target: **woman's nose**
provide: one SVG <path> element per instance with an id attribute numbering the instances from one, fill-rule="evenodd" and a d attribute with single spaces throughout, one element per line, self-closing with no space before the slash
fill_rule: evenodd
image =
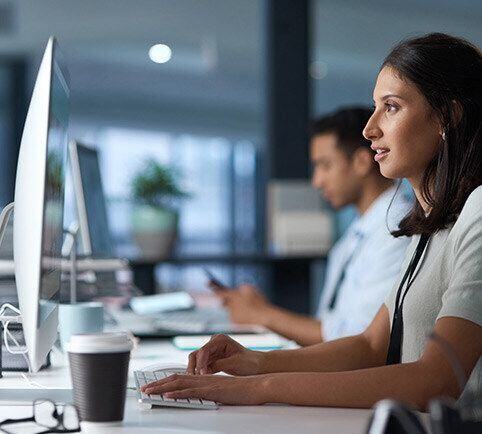
<path id="1" fill-rule="evenodd" d="M 382 133 L 382 132 L 377 123 L 375 113 L 370 117 L 364 129 L 363 130 L 363 136 L 368 140 L 372 141 L 376 140 L 381 137 Z"/>

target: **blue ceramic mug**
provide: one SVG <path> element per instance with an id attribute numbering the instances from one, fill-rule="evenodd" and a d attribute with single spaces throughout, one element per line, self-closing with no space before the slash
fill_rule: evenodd
<path id="1" fill-rule="evenodd" d="M 103 331 L 104 321 L 104 313 L 103 304 L 100 302 L 78 302 L 80 303 L 68 304 L 59 304 L 59 328 L 61 345 L 64 350 L 72 335 L 98 333 Z"/>

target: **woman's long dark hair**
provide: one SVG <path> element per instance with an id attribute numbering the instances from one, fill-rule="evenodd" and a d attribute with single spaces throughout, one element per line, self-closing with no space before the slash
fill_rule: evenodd
<path id="1" fill-rule="evenodd" d="M 398 230 L 393 232 L 394 236 L 410 236 L 423 233 L 431 234 L 446 227 L 456 220 L 471 192 L 482 183 L 482 133 L 481 129 L 482 113 L 482 55 L 480 49 L 466 40 L 441 33 L 433 33 L 424 36 L 406 40 L 396 45 L 383 62 L 382 68 L 386 66 L 393 68 L 402 79 L 413 83 L 424 96 L 443 126 L 445 134 L 441 141 L 440 150 L 427 167 L 422 177 L 421 194 L 432 209 L 427 217 L 418 201 L 406 217 L 401 222 Z"/>

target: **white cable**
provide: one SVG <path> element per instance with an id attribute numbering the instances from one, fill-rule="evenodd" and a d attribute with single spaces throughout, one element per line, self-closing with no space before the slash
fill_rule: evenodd
<path id="1" fill-rule="evenodd" d="M 15 350 L 11 348 L 9 342 L 9 338 L 15 344 L 17 348 L 21 347 L 20 343 L 17 341 L 8 328 L 10 321 L 7 321 L 4 325 L 3 336 L 6 349 L 10 354 L 24 354 L 28 353 L 26 348 L 22 350 L 18 349 Z"/>
<path id="2" fill-rule="evenodd" d="M 21 320 L 21 313 L 19 309 L 9 303 L 4 303 L 0 308 L 0 321 L 5 315 L 5 311 L 8 309 L 12 310 L 13 312 L 17 314 L 13 317 L 19 319 L 19 323 Z"/>
<path id="3" fill-rule="evenodd" d="M 22 378 L 26 381 L 29 386 L 40 389 L 52 390 L 56 390 L 59 388 L 57 387 L 52 387 L 43 385 L 35 381 L 33 381 L 30 379 L 28 377 L 25 373 L 21 373 Z"/>
<path id="4" fill-rule="evenodd" d="M 22 347 L 13 335 L 8 328 L 11 322 L 21 323 L 21 313 L 19 309 L 9 303 L 6 303 L 1 306 L 0 311 L 0 320 L 3 326 L 3 337 L 6 349 L 9 353 L 14 354 L 25 354 L 28 350 L 15 350 L 11 348 L 9 342 L 9 338 L 14 344 L 18 348 Z M 8 316 L 4 314 L 8 309 L 12 311 L 17 315 L 13 316 Z"/>
<path id="5" fill-rule="evenodd" d="M 17 308 L 9 303 L 4 303 L 0 308 L 0 321 L 3 326 L 3 339 L 5 343 L 6 350 L 11 354 L 18 355 L 22 355 L 26 362 L 28 369 L 29 373 L 33 372 L 32 371 L 30 361 L 27 355 L 28 349 L 21 350 L 19 349 L 15 350 L 11 348 L 8 339 L 10 338 L 17 348 L 22 347 L 13 335 L 8 328 L 10 322 L 22 323 L 21 311 Z M 18 315 L 15 316 L 6 316 L 5 312 L 9 309 Z"/>

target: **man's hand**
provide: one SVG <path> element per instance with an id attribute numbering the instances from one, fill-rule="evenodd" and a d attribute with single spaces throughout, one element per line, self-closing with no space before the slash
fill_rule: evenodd
<path id="1" fill-rule="evenodd" d="M 231 321 L 240 324 L 266 325 L 266 317 L 269 313 L 271 305 L 265 297 L 258 290 L 255 286 L 249 285 L 241 285 L 236 289 L 217 293 L 222 300 L 224 305 L 229 311 Z"/>
<path id="2" fill-rule="evenodd" d="M 320 320 L 305 315 L 297 314 L 273 305 L 261 294 L 255 286 L 249 285 L 242 285 L 234 289 L 218 289 L 214 291 L 228 311 L 232 322 L 240 324 L 248 324 L 261 326 L 294 341 L 303 346 L 312 345 L 322 342 L 321 325 Z"/>
<path id="3" fill-rule="evenodd" d="M 188 374 L 211 374 L 222 371 L 229 374 L 242 376 L 259 374 L 262 370 L 262 364 L 264 353 L 247 349 L 231 338 L 225 335 L 214 335 L 209 342 L 198 350 L 193 352 L 189 356 L 189 361 L 187 370 Z"/>

